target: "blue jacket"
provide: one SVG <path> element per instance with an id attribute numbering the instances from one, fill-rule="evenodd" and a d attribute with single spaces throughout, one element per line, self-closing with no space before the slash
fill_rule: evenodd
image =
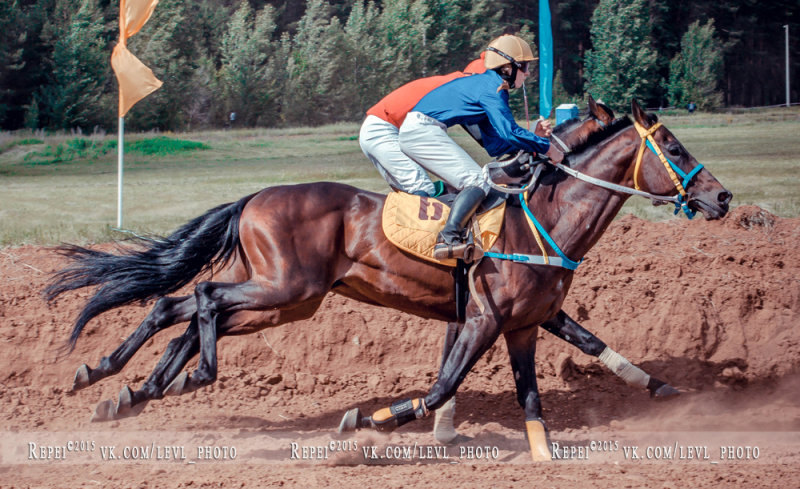
<path id="1" fill-rule="evenodd" d="M 525 150 L 530 152 L 547 153 L 550 141 L 522 128 L 515 121 L 508 105 L 509 95 L 507 90 L 497 90 L 503 83 L 503 79 L 494 71 L 490 70 L 484 73 L 455 79 L 433 90 L 420 100 L 412 110 L 420 112 L 441 122 L 448 127 L 458 124 L 468 125 L 477 124 L 481 130 L 484 148 L 493 157 L 516 150 Z"/>

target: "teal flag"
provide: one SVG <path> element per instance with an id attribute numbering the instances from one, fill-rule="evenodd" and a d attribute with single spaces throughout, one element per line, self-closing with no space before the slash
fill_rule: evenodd
<path id="1" fill-rule="evenodd" d="M 539 47 L 540 107 L 539 114 L 547 119 L 550 115 L 552 108 L 553 70 L 553 44 L 549 0 L 539 0 Z"/>

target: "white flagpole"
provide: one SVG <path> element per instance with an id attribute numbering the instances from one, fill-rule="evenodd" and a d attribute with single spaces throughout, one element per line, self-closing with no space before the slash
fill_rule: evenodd
<path id="1" fill-rule="evenodd" d="M 123 171 L 124 139 L 123 135 L 124 131 L 124 117 L 119 117 L 118 121 L 118 196 L 117 201 L 118 205 L 117 218 L 117 228 L 122 230 L 122 216 L 123 202 L 122 198 L 123 180 Z"/>
<path id="2" fill-rule="evenodd" d="M 789 52 L 789 28 L 788 24 L 784 25 L 785 33 L 785 64 L 786 70 L 785 74 L 786 80 L 785 86 L 786 98 L 786 107 L 790 107 L 790 75 Z"/>

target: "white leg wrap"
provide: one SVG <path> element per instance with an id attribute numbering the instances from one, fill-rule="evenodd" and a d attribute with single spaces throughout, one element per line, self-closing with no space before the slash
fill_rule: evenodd
<path id="1" fill-rule="evenodd" d="M 436 440 L 442 443 L 449 443 L 459 435 L 454 428 L 455 396 L 450 399 L 445 404 L 435 411 L 434 432 L 434 436 Z"/>
<path id="2" fill-rule="evenodd" d="M 639 368 L 632 364 L 624 357 L 607 346 L 599 356 L 599 359 L 613 372 L 629 384 L 643 388 L 647 388 L 650 379 L 649 375 Z"/>

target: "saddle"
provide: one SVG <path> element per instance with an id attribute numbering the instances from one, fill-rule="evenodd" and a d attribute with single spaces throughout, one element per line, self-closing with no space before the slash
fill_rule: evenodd
<path id="1" fill-rule="evenodd" d="M 422 197 L 401 192 L 393 192 L 387 196 L 382 216 L 382 228 L 388 240 L 402 250 L 425 260 L 451 267 L 457 266 L 457 259 L 438 260 L 433 257 L 433 249 L 436 243 L 437 236 L 446 223 L 450 210 L 449 204 L 455 196 L 446 193 L 442 198 Z M 472 221 L 472 233 L 475 244 L 485 250 L 489 249 L 497 239 L 501 231 L 506 203 L 503 195 L 499 195 L 491 199 L 487 199 Z M 489 209 L 485 209 L 487 201 L 494 205 Z"/>
<path id="2" fill-rule="evenodd" d="M 447 193 L 434 197 L 423 197 L 396 191 L 387 196 L 382 216 L 382 228 L 388 240 L 402 250 L 425 260 L 453 268 L 457 321 L 462 324 L 466 316 L 466 306 L 473 284 L 470 272 L 473 268 L 462 260 L 450 259 L 440 260 L 433 257 L 433 251 L 439 233 L 445 225 L 456 193 Z M 509 193 L 520 193 L 515 187 L 539 173 L 542 167 L 526 153 L 521 152 L 516 155 L 487 164 L 484 170 L 492 188 L 471 220 L 468 239 L 484 251 L 490 249 L 500 235 Z M 516 201 L 512 198 L 511 205 Z"/>
<path id="3" fill-rule="evenodd" d="M 451 267 L 457 266 L 457 259 L 438 260 L 432 256 L 438 234 L 445 225 L 455 193 L 447 193 L 434 197 L 423 197 L 396 191 L 387 196 L 382 217 L 382 225 L 384 233 L 389 241 L 402 250 L 420 258 Z M 520 193 L 519 186 L 542 168 L 541 161 L 528 153 L 521 151 L 489 163 L 483 169 L 492 188 L 472 219 L 470 237 L 475 245 L 486 251 L 492 246 L 500 234 L 508 195 L 512 193 Z"/>

